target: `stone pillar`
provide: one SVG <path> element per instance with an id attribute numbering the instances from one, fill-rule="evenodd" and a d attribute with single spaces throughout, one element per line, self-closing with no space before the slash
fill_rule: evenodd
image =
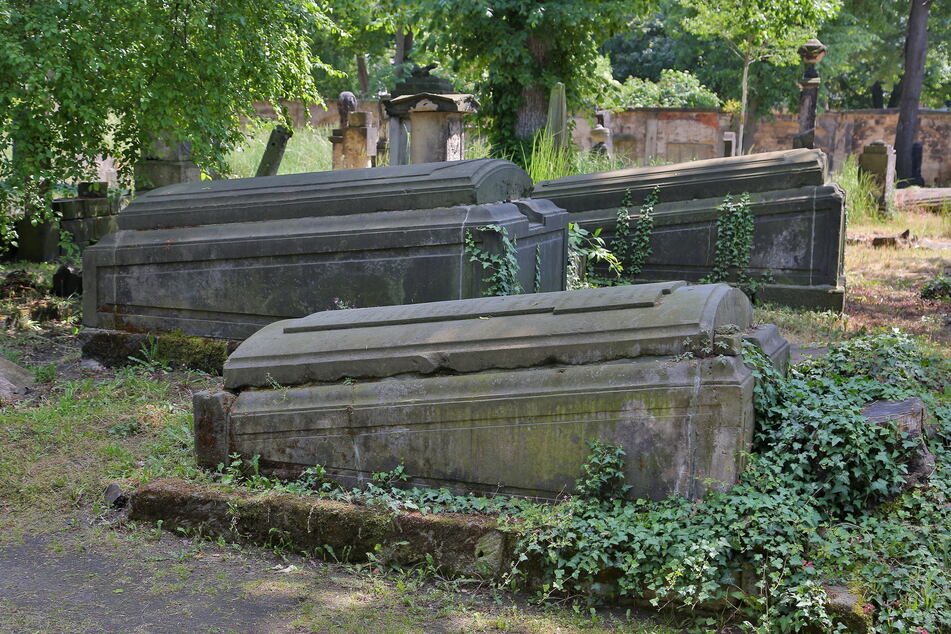
<path id="1" fill-rule="evenodd" d="M 804 63 L 804 73 L 802 78 L 799 82 L 800 89 L 799 122 L 799 132 L 794 141 L 794 148 L 815 148 L 815 136 L 817 97 L 820 80 L 816 67 L 823 57 L 828 49 L 818 39 L 812 38 L 797 50 Z"/>
<path id="2" fill-rule="evenodd" d="M 858 159 L 858 167 L 860 172 L 870 174 L 875 181 L 878 190 L 877 194 L 879 209 L 884 212 L 889 213 L 893 212 L 895 182 L 896 178 L 895 155 L 894 148 L 882 140 L 877 140 L 866 147 Z"/>
<path id="3" fill-rule="evenodd" d="M 406 95 L 391 99 L 386 108 L 392 118 L 408 118 L 412 132 L 410 148 L 410 157 L 412 164 L 460 160 L 464 159 L 464 131 L 463 116 L 477 110 L 478 105 L 472 95 L 462 94 L 438 94 L 422 93 L 411 95 Z"/>

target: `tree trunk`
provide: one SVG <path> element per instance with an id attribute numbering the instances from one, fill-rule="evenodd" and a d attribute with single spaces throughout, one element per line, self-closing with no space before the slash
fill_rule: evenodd
<path id="1" fill-rule="evenodd" d="M 744 58 L 744 63 L 741 84 L 741 108 L 737 142 L 737 155 L 745 154 L 744 135 L 747 117 L 748 97 L 748 90 L 749 70 L 752 60 Z"/>
<path id="2" fill-rule="evenodd" d="M 369 80 L 365 54 L 356 54 L 357 72 L 361 95 L 362 97 L 366 97 L 369 92 Z"/>
<path id="3" fill-rule="evenodd" d="M 871 107 L 875 109 L 880 109 L 884 108 L 884 95 L 882 86 L 880 81 L 875 81 L 870 88 Z"/>
<path id="4" fill-rule="evenodd" d="M 927 50 L 927 28 L 928 16 L 931 0 L 911 0 L 911 5 L 905 44 L 905 61 L 895 145 L 896 159 L 896 170 L 899 181 L 907 181 L 914 176 L 913 171 L 912 149 L 918 130 L 918 117 L 919 103 L 924 77 L 924 67 Z"/>
<path id="5" fill-rule="evenodd" d="M 530 137 L 547 123 L 548 97 L 548 89 L 542 84 L 535 83 L 523 86 L 521 93 L 522 99 L 522 105 L 518 108 L 515 130 L 516 137 L 521 138 Z M 536 76 L 541 76 L 545 67 L 550 48 L 547 38 L 539 34 L 528 36 L 527 41 L 528 49 L 537 64 Z"/>

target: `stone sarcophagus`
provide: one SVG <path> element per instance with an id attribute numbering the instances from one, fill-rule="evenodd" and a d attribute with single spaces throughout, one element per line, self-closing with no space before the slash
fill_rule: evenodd
<path id="1" fill-rule="evenodd" d="M 547 201 L 528 198 L 533 185 L 523 170 L 506 160 L 478 160 L 189 183 L 160 188 L 138 198 L 119 214 L 119 228 L 84 253 L 84 322 L 89 327 L 138 332 L 179 331 L 189 335 L 241 340 L 273 321 L 340 307 L 360 307 L 437 301 L 483 296 L 492 272 L 473 260 L 471 248 L 497 253 L 509 248 L 518 263 L 517 278 L 524 292 L 562 290 L 565 278 L 567 214 Z"/>
<path id="2" fill-rule="evenodd" d="M 675 282 L 317 313 L 304 318 L 272 323 L 241 344 L 224 365 L 225 391 L 198 393 L 194 398 L 196 450 L 200 464 L 213 468 L 233 453 L 258 458 L 262 469 L 288 478 L 317 463 L 339 482 L 350 485 L 402 464 L 415 485 L 448 487 L 458 491 L 551 497 L 570 492 L 589 451 L 589 439 L 621 444 L 627 453 L 627 479 L 632 497 L 662 498 L 674 492 L 695 498 L 710 486 L 721 488 L 733 483 L 743 467 L 753 431 L 752 376 L 738 355 L 741 333 L 750 327 L 751 306 L 742 292 L 723 284 L 691 286 Z M 775 355 L 788 355 L 788 347 L 774 329 L 759 332 L 760 345 Z"/>
<path id="3" fill-rule="evenodd" d="M 750 194 L 754 228 L 750 273 L 754 276 L 768 271 L 774 280 L 759 292 L 757 298 L 793 306 L 841 310 L 844 298 L 844 193 L 835 185 L 827 182 L 826 156 L 819 150 L 799 149 L 566 177 L 537 184 L 534 195 L 550 200 L 570 213 L 572 221 L 591 231 L 600 228 L 609 248 L 614 240 L 618 208 L 624 204 L 625 193 L 630 190 L 632 222 L 647 195 L 659 187 L 659 203 L 655 208 L 654 232 L 651 237 L 652 252 L 637 279 L 643 281 L 673 279 L 699 280 L 711 272 L 717 239 L 716 224 L 718 208 L 726 195 Z"/>

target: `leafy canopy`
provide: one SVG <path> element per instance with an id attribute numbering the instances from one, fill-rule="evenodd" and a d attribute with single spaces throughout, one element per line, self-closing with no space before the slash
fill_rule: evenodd
<path id="1" fill-rule="evenodd" d="M 638 13 L 651 5 L 650 0 L 548 0 L 541 2 L 534 0 L 406 0 L 415 6 L 421 23 L 428 30 L 424 44 L 450 61 L 450 67 L 474 83 L 481 100 L 481 117 L 494 145 L 511 149 L 517 139 L 516 127 L 519 110 L 525 106 L 525 90 L 537 89 L 547 98 L 548 90 L 558 81 L 565 83 L 569 108 L 581 104 L 586 96 L 599 91 L 598 64 L 598 47 L 605 37 L 622 26 L 632 13 Z"/>
<path id="2" fill-rule="evenodd" d="M 694 10 L 694 15 L 686 18 L 683 24 L 688 31 L 704 37 L 721 39 L 743 60 L 757 61 L 769 59 L 775 63 L 779 62 L 796 63 L 796 48 L 812 35 L 820 25 L 835 16 L 841 5 L 841 0 L 682 0 L 682 4 Z"/>
<path id="3" fill-rule="evenodd" d="M 240 122 L 254 116 L 253 101 L 279 103 L 284 100 L 319 101 L 311 72 L 317 67 L 330 71 L 311 50 L 308 38 L 315 32 L 333 28 L 319 6 L 311 0 L 191 0 L 187 3 L 161 0 L 126 0 L 117 3 L 92 0 L 0 0 L 0 239 L 11 240 L 11 223 L 25 214 L 39 217 L 47 210 L 53 184 L 90 176 L 97 156 L 112 156 L 127 180 L 133 164 L 155 139 L 189 142 L 197 163 L 212 168 L 221 165 L 223 155 L 242 140 Z"/>

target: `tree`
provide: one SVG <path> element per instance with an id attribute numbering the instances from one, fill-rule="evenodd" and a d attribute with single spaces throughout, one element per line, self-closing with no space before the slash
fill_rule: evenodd
<path id="1" fill-rule="evenodd" d="M 330 69 L 311 52 L 309 34 L 332 30 L 332 24 L 311 0 L 192 0 L 188 1 L 138 0 L 105 3 L 98 0 L 0 0 L 0 240 L 12 241 L 12 223 L 20 217 L 47 213 L 53 185 L 89 176 L 97 156 L 114 156 L 126 181 L 142 150 L 158 138 L 189 143 L 196 162 L 209 168 L 222 165 L 224 155 L 243 139 L 241 121 L 254 117 L 253 101 L 300 100 L 309 103 L 319 102 L 312 74 L 314 68 Z"/>
<path id="2" fill-rule="evenodd" d="M 794 63 L 797 59 L 795 52 L 799 45 L 811 36 L 823 22 L 833 17 L 839 9 L 841 0 L 682 0 L 681 4 L 693 10 L 693 14 L 684 20 L 684 28 L 702 37 L 722 39 L 742 63 L 740 120 L 738 134 L 738 147 L 743 148 L 749 95 L 748 91 L 750 67 L 753 63 L 769 59 L 774 65 Z"/>
<path id="3" fill-rule="evenodd" d="M 904 60 L 904 44 L 908 30 L 909 0 L 845 0 L 840 14 L 820 29 L 819 39 L 830 48 L 820 68 L 829 107 L 848 108 L 881 108 L 886 105 L 885 92 L 889 92 L 887 103 L 889 107 L 898 107 L 901 93 L 900 83 Z M 920 100 L 921 106 L 942 107 L 951 93 L 951 3 L 932 3 L 928 20 L 928 54 L 925 62 L 923 86 Z"/>
<path id="4" fill-rule="evenodd" d="M 924 78 L 925 61 L 928 45 L 928 16 L 931 0 L 911 0 L 908 27 L 904 50 L 904 69 L 895 144 L 896 160 L 896 171 L 899 181 L 908 181 L 913 178 L 912 146 L 918 131 L 918 116 L 919 104 Z"/>
<path id="5" fill-rule="evenodd" d="M 407 0 L 416 6 L 421 23 L 426 24 L 427 34 L 422 38 L 424 45 L 451 60 L 450 66 L 473 80 L 481 99 L 481 116 L 493 145 L 509 152 L 546 123 L 549 90 L 557 82 L 565 83 L 569 107 L 580 105 L 585 95 L 597 90 L 598 45 L 609 34 L 622 26 L 632 11 L 639 11 L 649 6 L 650 0 L 440 0 Z"/>

